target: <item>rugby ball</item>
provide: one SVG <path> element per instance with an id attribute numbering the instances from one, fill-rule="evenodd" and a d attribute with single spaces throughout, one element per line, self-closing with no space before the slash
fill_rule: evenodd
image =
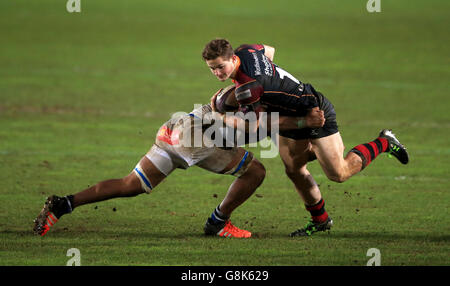
<path id="1" fill-rule="evenodd" d="M 231 85 L 226 87 L 219 90 L 216 94 L 215 101 L 215 105 L 217 112 L 223 113 L 237 111 L 239 106 L 235 98 L 235 85 Z"/>

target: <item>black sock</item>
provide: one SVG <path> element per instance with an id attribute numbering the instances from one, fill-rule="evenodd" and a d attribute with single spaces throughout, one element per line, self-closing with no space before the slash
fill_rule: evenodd
<path id="1" fill-rule="evenodd" d="M 67 201 L 68 199 L 68 204 L 70 208 L 70 211 L 68 212 L 72 212 L 74 208 L 74 204 L 73 199 L 74 201 L 74 197 L 73 195 L 69 195 L 67 196 L 66 197 Z"/>
<path id="2" fill-rule="evenodd" d="M 63 215 L 69 213 L 71 213 L 73 209 L 73 195 L 70 195 L 63 197 L 57 201 L 55 206 L 53 208 L 53 212 L 58 219 Z"/>
<path id="3" fill-rule="evenodd" d="M 220 211 L 220 206 L 221 205 L 217 206 L 215 210 L 213 211 L 211 215 L 211 219 L 214 224 L 221 224 L 226 222 L 229 218 L 230 217 L 224 214 Z"/>

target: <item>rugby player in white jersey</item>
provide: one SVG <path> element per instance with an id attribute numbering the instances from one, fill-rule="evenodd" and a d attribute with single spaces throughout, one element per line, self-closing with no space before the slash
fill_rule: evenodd
<path id="1" fill-rule="evenodd" d="M 35 234 L 44 236 L 55 223 L 65 214 L 71 213 L 74 209 L 84 205 L 120 197 L 131 197 L 146 193 L 151 193 L 154 188 L 177 168 L 186 169 L 194 165 L 214 173 L 234 175 L 236 178 L 230 186 L 223 200 L 214 210 L 206 222 L 204 228 L 205 234 L 227 237 L 247 238 L 251 236 L 251 232 L 237 228 L 231 223 L 230 218 L 233 211 L 250 197 L 260 185 L 265 177 L 265 168 L 251 153 L 242 148 L 235 145 L 231 147 L 217 146 L 215 139 L 203 136 L 208 127 L 211 127 L 213 121 L 221 117 L 212 111 L 211 105 L 207 104 L 195 109 L 189 114 L 169 120 L 162 125 L 157 134 L 155 142 L 148 152 L 140 160 L 132 172 L 123 178 L 106 180 L 75 194 L 62 197 L 54 195 L 47 198 L 43 208 L 35 220 L 34 230 Z M 304 127 L 321 127 L 326 122 L 322 111 L 310 112 L 305 117 L 280 117 L 277 123 L 280 130 L 288 130 Z M 216 92 L 217 98 L 223 101 L 216 101 L 216 108 L 222 112 L 237 110 L 238 105 L 235 98 L 233 85 Z M 200 145 L 196 141 L 196 132 L 200 132 Z"/>

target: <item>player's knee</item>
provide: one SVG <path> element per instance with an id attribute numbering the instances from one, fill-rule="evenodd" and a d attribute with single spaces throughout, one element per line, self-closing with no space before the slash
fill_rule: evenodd
<path id="1" fill-rule="evenodd" d="M 304 177 L 306 177 L 307 174 L 304 172 L 303 172 L 301 168 L 293 167 L 286 167 L 285 170 L 286 175 L 292 180 L 295 180 L 300 179 Z"/>
<path id="2" fill-rule="evenodd" d="M 144 192 L 144 191 L 139 180 L 135 175 L 131 174 L 126 177 L 122 178 L 122 195 L 125 196 L 135 196 Z"/>
<path id="3" fill-rule="evenodd" d="M 348 176 L 342 172 L 338 172 L 331 174 L 327 174 L 328 179 L 334 182 L 338 183 L 342 183 L 348 180 L 349 176 Z"/>
<path id="4" fill-rule="evenodd" d="M 297 177 L 298 173 L 298 170 L 296 170 L 289 168 L 285 168 L 285 172 L 286 174 L 291 180 Z"/>
<path id="5" fill-rule="evenodd" d="M 265 178 L 266 174 L 266 170 L 263 164 L 257 160 L 253 160 L 252 165 L 253 165 L 255 169 L 255 174 L 257 179 L 261 184 Z"/>
<path id="6" fill-rule="evenodd" d="M 251 164 L 247 170 L 245 174 L 250 177 L 259 185 L 263 182 L 265 177 L 266 177 L 266 169 L 262 163 L 255 159 L 254 158 Z"/>

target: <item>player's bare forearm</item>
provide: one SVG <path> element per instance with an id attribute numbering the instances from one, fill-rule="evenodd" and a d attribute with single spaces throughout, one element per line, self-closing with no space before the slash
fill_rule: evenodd
<path id="1" fill-rule="evenodd" d="M 255 121 L 251 121 L 245 120 L 241 117 L 229 114 L 221 114 L 221 120 L 229 127 L 247 132 L 256 132 L 262 123 L 267 126 L 263 126 L 269 131 L 272 130 L 272 125 L 278 126 L 278 130 L 281 131 L 297 129 L 308 128 L 319 128 L 323 126 L 325 122 L 324 114 L 322 110 L 317 109 L 313 109 L 304 117 L 280 116 L 275 120 L 270 115 L 266 118 L 265 122 L 261 122 L 259 118 Z"/>
<path id="2" fill-rule="evenodd" d="M 275 48 L 267 45 L 264 45 L 264 51 L 265 49 L 264 55 L 267 57 L 273 62 L 275 52 Z"/>
<path id="3" fill-rule="evenodd" d="M 238 116 L 232 115 L 230 113 L 226 114 L 220 114 L 222 122 L 223 121 L 224 122 L 226 126 L 234 129 L 243 131 L 247 133 L 257 132 L 259 124 L 259 120 L 249 122 L 248 120 L 244 120 L 243 118 Z"/>

